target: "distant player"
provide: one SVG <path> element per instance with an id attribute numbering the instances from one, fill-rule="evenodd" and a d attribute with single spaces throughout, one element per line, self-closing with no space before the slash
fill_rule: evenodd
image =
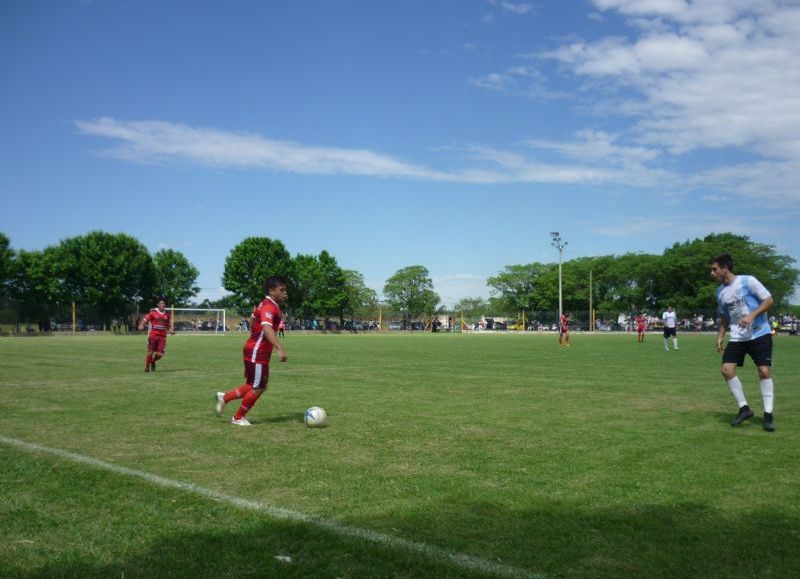
<path id="1" fill-rule="evenodd" d="M 170 328 L 171 318 L 171 314 L 166 311 L 166 303 L 164 298 L 158 298 L 157 307 L 152 309 L 143 319 L 138 329 L 143 331 L 145 322 L 149 325 L 148 346 L 145 368 L 145 372 L 156 371 L 156 362 L 164 356 L 165 352 L 167 333 L 175 334 Z"/>
<path id="2" fill-rule="evenodd" d="M 278 337 L 280 338 L 284 338 L 285 336 L 285 323 L 282 317 L 278 325 Z"/>
<path id="3" fill-rule="evenodd" d="M 644 340 L 647 327 L 647 317 L 643 314 L 641 314 L 635 318 L 635 321 L 637 329 L 637 339 L 639 343 L 642 343 Z"/>
<path id="4" fill-rule="evenodd" d="M 278 339 L 276 332 L 282 320 L 281 306 L 287 299 L 287 283 L 282 277 L 275 276 L 266 279 L 263 286 L 266 296 L 251 314 L 250 323 L 251 333 L 243 349 L 245 383 L 227 392 L 217 392 L 215 396 L 215 411 L 219 417 L 226 403 L 238 399 L 243 399 L 239 409 L 231 420 L 232 424 L 243 426 L 252 425 L 245 417 L 259 398 L 267 389 L 269 374 L 269 365 L 273 349 L 277 350 L 280 362 L 285 362 L 288 358 Z"/>
<path id="5" fill-rule="evenodd" d="M 746 354 L 752 358 L 757 367 L 764 410 L 763 429 L 770 432 L 774 431 L 773 409 L 774 385 L 771 377 L 772 355 L 772 334 L 766 312 L 775 303 L 770 293 L 754 276 L 735 274 L 733 260 L 729 254 L 722 254 L 711 259 L 711 276 L 721 284 L 716 293 L 720 316 L 720 327 L 716 344 L 718 352 L 723 352 L 723 343 L 726 332 L 730 330 L 730 337 L 723 354 L 721 371 L 739 407 L 738 415 L 730 424 L 736 427 L 754 416 L 746 400 L 741 382 L 736 374 L 736 367 L 742 367 Z"/>
<path id="6" fill-rule="evenodd" d="M 565 313 L 560 316 L 559 329 L 559 343 L 560 347 L 570 347 L 570 325 L 571 319 L 569 314 Z"/>
<path id="7" fill-rule="evenodd" d="M 663 335 L 664 339 L 664 347 L 665 351 L 669 351 L 668 339 L 671 336 L 673 340 L 674 349 L 678 351 L 678 341 L 676 333 L 677 331 L 677 316 L 672 307 L 673 306 L 668 306 L 667 311 L 664 312 L 662 316 L 664 327 Z"/>

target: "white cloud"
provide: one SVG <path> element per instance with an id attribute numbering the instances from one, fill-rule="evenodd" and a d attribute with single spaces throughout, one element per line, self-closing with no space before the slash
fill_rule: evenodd
<path id="1" fill-rule="evenodd" d="M 508 2 L 502 2 L 501 5 L 504 11 L 522 15 L 526 14 L 534 8 L 531 4 L 519 4 Z"/>
<path id="2" fill-rule="evenodd" d="M 694 215 L 646 216 L 635 216 L 605 221 L 601 224 L 586 224 L 589 231 L 601 236 L 612 237 L 640 237 L 649 235 L 662 237 L 666 231 L 673 239 L 701 237 L 714 233 L 721 233 L 734 231 L 738 234 L 749 235 L 757 233 L 751 220 L 730 218 L 722 219 L 711 219 L 706 215 L 699 213 Z"/>
<path id="3" fill-rule="evenodd" d="M 119 121 L 108 117 L 91 121 L 77 121 L 76 125 L 83 134 L 110 139 L 119 143 L 104 154 L 132 162 L 149 163 L 187 163 L 218 168 L 266 170 L 305 174 L 336 174 L 404 178 L 436 182 L 450 182 L 480 184 L 521 183 L 556 183 L 643 182 L 642 176 L 633 177 L 629 170 L 582 163 L 545 162 L 535 156 L 483 146 L 468 147 L 463 151 L 477 164 L 457 171 L 447 172 L 433 170 L 372 151 L 313 146 L 275 140 L 252 134 L 233 133 L 214 129 L 192 127 L 161 121 Z M 632 148 L 627 154 L 632 157 L 636 150 Z"/>
<path id="4" fill-rule="evenodd" d="M 307 146 L 292 142 L 269 139 L 253 134 L 228 132 L 160 121 L 139 121 L 127 122 L 106 117 L 88 121 L 76 121 L 76 126 L 84 134 L 116 140 L 120 144 L 106 153 L 121 159 L 145 163 L 169 163 L 182 162 L 222 168 L 252 168 L 306 174 L 337 174 L 395 176 L 431 180 L 444 180 L 452 177 L 366 150 L 346 149 L 329 147 Z"/>

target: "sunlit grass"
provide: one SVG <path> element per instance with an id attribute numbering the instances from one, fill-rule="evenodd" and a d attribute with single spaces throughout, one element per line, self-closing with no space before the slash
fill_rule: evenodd
<path id="1" fill-rule="evenodd" d="M 782 337 L 776 341 L 776 433 L 761 430 L 759 388 L 750 361 L 740 373 L 757 418 L 737 430 L 727 425 L 736 408 L 719 373 L 713 336 L 681 336 L 681 351 L 665 352 L 657 334 L 637 345 L 635 335 L 575 335 L 571 349 L 559 349 L 553 335 L 290 335 L 285 340 L 289 363 L 273 365 L 269 390 L 250 413 L 251 429 L 229 425 L 234 403 L 220 420 L 213 415 L 212 393 L 241 384 L 241 337 L 170 337 L 166 356 L 155 374 L 143 374 L 145 341 L 131 337 L 28 338 L 0 340 L 0 432 L 2 436 L 73 452 L 220 492 L 320 517 L 337 525 L 368 530 L 540 574 L 571 577 L 668 576 L 797 576 L 800 572 L 800 523 L 798 393 L 800 339 Z M 297 522 L 287 522 L 180 491 L 160 489 L 144 481 L 0 444 L 0 575 L 261 576 L 385 577 L 476 576 L 482 573 L 401 549 L 345 537 Z M 302 423 L 302 412 L 311 405 L 323 406 L 330 416 L 327 429 L 306 429 Z M 293 558 L 289 564 L 274 559 L 275 554 Z"/>

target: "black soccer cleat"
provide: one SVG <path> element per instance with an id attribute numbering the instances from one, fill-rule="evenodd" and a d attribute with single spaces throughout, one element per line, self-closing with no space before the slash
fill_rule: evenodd
<path id="1" fill-rule="evenodd" d="M 763 427 L 765 431 L 772 432 L 775 430 L 772 413 L 766 413 L 765 411 L 763 421 Z"/>
<path id="2" fill-rule="evenodd" d="M 744 405 L 746 406 L 741 407 L 738 414 L 735 419 L 731 422 L 731 426 L 735 427 L 741 425 L 745 421 L 753 417 L 754 415 L 752 411 L 748 405 Z"/>

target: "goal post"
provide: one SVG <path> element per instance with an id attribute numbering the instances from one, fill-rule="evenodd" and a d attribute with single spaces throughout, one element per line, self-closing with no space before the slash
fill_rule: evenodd
<path id="1" fill-rule="evenodd" d="M 208 308 L 175 308 L 174 306 L 171 310 L 171 321 L 172 329 L 176 334 L 199 335 L 207 335 L 222 334 L 228 331 L 226 324 L 226 313 L 225 309 Z"/>

